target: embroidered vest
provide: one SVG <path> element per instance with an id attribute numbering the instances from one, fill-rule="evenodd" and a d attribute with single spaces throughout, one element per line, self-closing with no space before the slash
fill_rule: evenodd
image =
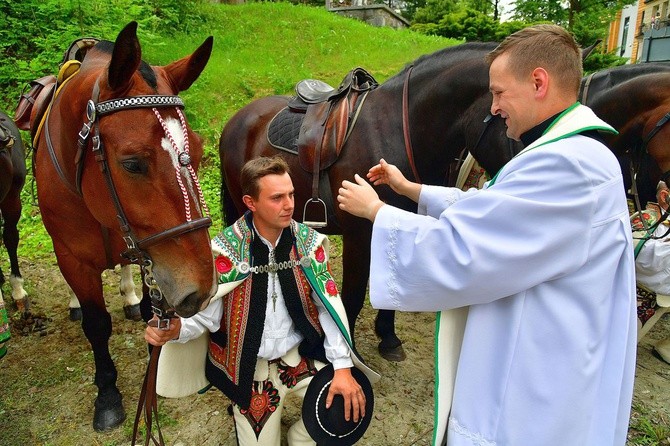
<path id="1" fill-rule="evenodd" d="M 223 314 L 220 330 L 211 334 L 206 369 L 206 378 L 242 408 L 247 408 L 250 402 L 254 372 L 264 326 L 267 301 L 268 273 L 252 269 L 268 264 L 268 249 L 252 229 L 251 214 L 247 214 L 214 239 L 214 244 L 219 248 L 220 254 L 214 252 L 219 284 L 241 282 L 235 288 L 223 297 Z M 317 243 L 316 232 L 294 221 L 282 234 L 275 250 L 276 263 L 289 262 L 294 266 L 276 271 L 287 308 L 296 328 L 304 338 L 299 349 L 301 355 L 326 362 L 323 344 L 323 332 L 318 317 L 318 310 L 311 296 L 312 288 L 299 262 L 303 257 L 308 256 L 311 269 L 314 263 L 325 263 L 325 254 Z"/>

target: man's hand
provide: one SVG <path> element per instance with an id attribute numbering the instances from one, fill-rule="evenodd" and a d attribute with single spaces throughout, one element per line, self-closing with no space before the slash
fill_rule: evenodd
<path id="1" fill-rule="evenodd" d="M 344 418 L 348 421 L 352 418 L 355 423 L 365 416 L 365 404 L 366 402 L 365 395 L 361 387 L 352 375 L 350 368 L 339 369 L 334 371 L 334 376 L 329 388 L 329 392 L 326 401 L 326 409 L 330 408 L 335 395 L 342 395 L 344 402 Z"/>
<path id="2" fill-rule="evenodd" d="M 356 173 L 355 178 L 356 184 L 346 180 L 342 181 L 342 186 L 339 190 L 337 200 L 341 209 L 359 217 L 366 218 L 373 222 L 378 211 L 384 204 L 370 184 Z"/>
<path id="3" fill-rule="evenodd" d="M 171 319 L 168 330 L 159 329 L 157 326 L 158 319 L 155 315 L 149 322 L 145 330 L 145 340 L 150 344 L 156 346 L 162 346 L 170 340 L 178 338 L 180 333 L 181 324 L 181 320 L 179 317 Z"/>
<path id="4" fill-rule="evenodd" d="M 420 184 L 409 181 L 396 166 L 388 163 L 382 158 L 378 164 L 369 169 L 367 176 L 370 181 L 376 186 L 381 184 L 385 184 L 390 186 L 392 190 L 399 194 L 406 196 L 416 202 L 418 202 L 421 188 Z"/>

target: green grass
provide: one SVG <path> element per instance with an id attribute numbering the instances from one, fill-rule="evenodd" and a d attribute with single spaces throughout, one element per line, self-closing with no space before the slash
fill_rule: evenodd
<path id="1" fill-rule="evenodd" d="M 359 66 L 367 70 L 381 82 L 396 73 L 405 65 L 419 56 L 456 43 L 450 40 L 418 34 L 412 31 L 373 27 L 357 20 L 342 17 L 319 8 L 281 3 L 254 3 L 236 6 L 204 3 L 202 14 L 204 18 L 200 27 L 187 34 L 159 36 L 140 26 L 138 33 L 142 45 L 143 59 L 154 65 L 164 65 L 189 54 L 211 34 L 214 38 L 213 54 L 206 69 L 192 87 L 181 95 L 186 104 L 186 114 L 190 125 L 205 138 L 205 155 L 199 175 L 214 222 L 212 233 L 221 230 L 218 141 L 223 126 L 235 112 L 253 100 L 267 95 L 292 93 L 295 83 L 304 78 L 317 78 L 336 86 L 348 71 Z M 29 177 L 24 192 L 24 208 L 20 229 L 22 236 L 19 255 L 32 259 L 53 253 L 51 242 L 42 225 Z M 19 97 L 20 91 L 0 90 L 0 97 Z M 3 107 L 11 112 L 16 105 L 5 103 Z M 104 35 L 99 37 L 114 41 L 117 35 Z M 95 35 L 95 30 L 89 30 L 86 35 Z M 70 44 L 62 41 L 63 49 Z M 118 23 L 119 30 L 126 24 Z"/>

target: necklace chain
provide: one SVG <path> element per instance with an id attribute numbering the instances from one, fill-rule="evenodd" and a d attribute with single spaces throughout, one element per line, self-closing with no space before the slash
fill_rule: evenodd
<path id="1" fill-rule="evenodd" d="M 277 279 L 277 270 L 285 268 L 277 268 L 277 264 L 275 263 L 274 250 L 275 249 L 271 249 L 269 256 L 269 263 L 266 267 L 275 267 L 269 269 L 269 280 L 271 280 L 271 295 L 273 306 L 273 312 L 277 311 L 276 310 L 276 306 L 277 294 L 275 288 L 275 283 Z M 288 262 L 282 262 L 283 264 Z"/>

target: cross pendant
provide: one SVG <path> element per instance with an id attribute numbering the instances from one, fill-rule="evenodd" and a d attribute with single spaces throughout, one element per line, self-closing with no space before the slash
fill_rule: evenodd
<path id="1" fill-rule="evenodd" d="M 273 312 L 276 311 L 276 304 L 277 296 L 276 292 L 273 291 L 271 298 L 272 298 L 273 306 Z"/>

